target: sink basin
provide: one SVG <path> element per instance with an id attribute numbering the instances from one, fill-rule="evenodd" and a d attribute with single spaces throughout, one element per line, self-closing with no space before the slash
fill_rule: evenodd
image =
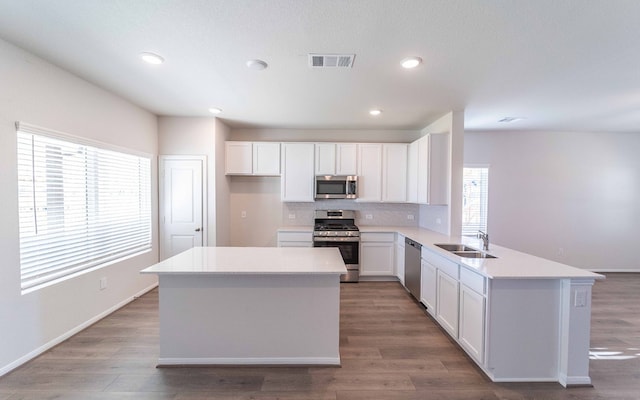
<path id="1" fill-rule="evenodd" d="M 468 258 L 498 258 L 489 254 L 485 253 L 475 250 L 471 251 L 452 251 L 452 253 L 461 257 Z"/>
<path id="2" fill-rule="evenodd" d="M 435 244 L 435 246 L 439 247 L 445 250 L 453 252 L 460 251 L 478 251 L 475 249 L 462 244 Z"/>

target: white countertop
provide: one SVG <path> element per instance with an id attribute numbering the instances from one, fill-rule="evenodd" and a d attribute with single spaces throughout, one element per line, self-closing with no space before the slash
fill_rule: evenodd
<path id="1" fill-rule="evenodd" d="M 337 248 L 324 248 L 266 247 L 195 247 L 145 269 L 140 273 L 151 274 L 208 274 L 229 275 L 233 274 L 248 275 L 314 275 L 343 274 L 347 272 L 344 262 Z"/>
<path id="2" fill-rule="evenodd" d="M 483 249 L 481 240 L 471 237 L 449 236 L 429 230 L 415 227 L 397 226 L 373 226 L 359 225 L 358 227 L 361 233 L 372 232 L 391 232 L 400 234 L 421 244 L 429 250 L 492 279 L 560 279 L 564 278 L 577 279 L 581 278 L 588 279 L 604 279 L 605 276 L 588 271 L 507 248 L 491 244 L 488 253 L 498 258 L 491 259 L 463 258 L 433 245 L 444 243 L 461 243 L 479 250 Z M 305 232 L 314 228 L 305 226 L 293 227 L 283 227 L 278 231 L 301 231 Z"/>

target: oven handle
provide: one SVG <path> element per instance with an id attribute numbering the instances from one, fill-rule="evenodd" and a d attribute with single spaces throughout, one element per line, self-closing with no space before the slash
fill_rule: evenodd
<path id="1" fill-rule="evenodd" d="M 314 237 L 312 242 L 359 242 L 361 238 L 357 237 Z"/>

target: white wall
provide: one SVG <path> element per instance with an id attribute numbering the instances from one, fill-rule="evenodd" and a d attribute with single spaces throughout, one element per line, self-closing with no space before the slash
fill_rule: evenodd
<path id="1" fill-rule="evenodd" d="M 225 175 L 225 141 L 230 137 L 230 128 L 216 117 L 215 130 L 215 168 L 216 172 L 215 176 L 216 230 L 216 246 L 230 246 L 230 178 Z"/>
<path id="2" fill-rule="evenodd" d="M 468 164 L 489 164 L 489 195 L 488 230 L 494 243 L 574 266 L 598 271 L 615 270 L 640 270 L 640 261 L 635 252 L 638 245 L 637 229 L 640 219 L 640 134 L 533 132 L 466 132 L 464 162 Z"/>
<path id="3" fill-rule="evenodd" d="M 153 248 L 151 252 L 78 276 L 24 295 L 21 294 L 20 286 L 15 122 L 20 121 L 153 155 L 152 193 L 156 193 L 157 120 L 154 115 L 142 109 L 5 42 L 0 40 L 0 185 L 2 192 L 0 199 L 0 258 L 2 262 L 0 268 L 0 376 L 108 312 L 129 301 L 136 295 L 154 286 L 157 282 L 155 276 L 139 275 L 140 270 L 156 262 L 158 257 L 157 218 L 153 220 Z M 99 279 L 107 277 L 108 288 L 99 291 Z M 153 216 L 157 215 L 157 196 L 153 195 Z"/>
<path id="4" fill-rule="evenodd" d="M 216 181 L 221 178 L 217 175 L 220 150 L 224 154 L 224 142 L 226 133 L 224 125 L 213 117 L 208 118 L 202 117 L 159 117 L 158 122 L 159 155 L 188 155 L 207 156 L 207 221 L 206 225 L 207 233 L 207 245 L 216 247 L 218 231 L 216 213 L 217 215 L 216 202 L 218 198 L 225 198 L 225 181 L 219 181 L 220 187 L 216 189 Z M 221 139 L 218 139 L 216 129 L 221 129 Z M 222 142 L 222 150 L 218 147 Z"/>

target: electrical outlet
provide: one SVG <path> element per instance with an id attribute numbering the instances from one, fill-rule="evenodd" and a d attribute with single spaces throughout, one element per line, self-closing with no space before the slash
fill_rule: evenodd
<path id="1" fill-rule="evenodd" d="M 100 290 L 103 290 L 107 288 L 107 278 L 105 277 L 101 277 L 99 283 L 100 281 Z"/>
<path id="2" fill-rule="evenodd" d="M 574 302 L 574 306 L 577 307 L 586 307 L 587 303 L 587 292 L 584 290 L 576 290 L 575 293 Z"/>
<path id="3" fill-rule="evenodd" d="M 408 214 L 407 217 L 408 220 L 414 220 L 414 215 L 412 214 Z"/>
<path id="4" fill-rule="evenodd" d="M 436 224 L 439 225 L 442 223 L 441 219 L 439 218 L 436 219 Z"/>
<path id="5" fill-rule="evenodd" d="M 365 217 L 365 219 L 370 220 L 374 219 L 373 218 L 373 215 L 371 214 L 366 214 Z"/>
<path id="6" fill-rule="evenodd" d="M 288 213 L 288 218 L 291 219 L 296 219 L 296 214 L 294 213 L 290 213 L 289 215 Z"/>
<path id="7" fill-rule="evenodd" d="M 247 212 L 245 211 L 241 211 L 241 218 L 246 218 L 247 214 Z"/>

